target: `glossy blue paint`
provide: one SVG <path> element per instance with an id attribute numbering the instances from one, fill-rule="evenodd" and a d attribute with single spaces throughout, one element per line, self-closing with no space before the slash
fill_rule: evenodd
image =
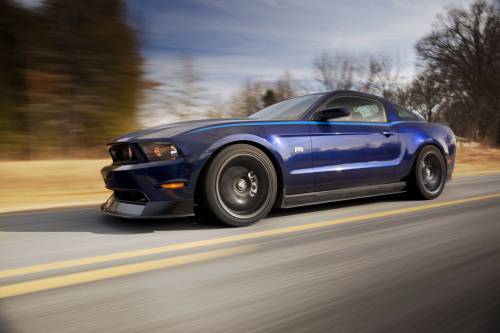
<path id="1" fill-rule="evenodd" d="M 411 171 L 415 159 L 420 149 L 427 144 L 436 145 L 450 162 L 448 166 L 448 175 L 453 171 L 455 152 L 455 137 L 448 127 L 423 121 L 406 121 L 399 119 L 392 103 L 375 96 L 353 92 L 340 91 L 327 94 L 304 114 L 301 120 L 283 121 L 258 121 L 254 119 L 225 119 L 193 121 L 160 126 L 124 135 L 114 141 L 134 145 L 143 142 L 168 142 L 176 146 L 180 156 L 174 161 L 144 162 L 129 164 L 114 164 L 103 168 L 102 174 L 107 187 L 114 190 L 136 190 L 144 193 L 151 202 L 188 202 L 183 213 L 190 214 L 194 211 L 192 202 L 204 169 L 210 167 L 209 160 L 227 145 L 244 142 L 257 146 L 268 154 L 278 171 L 283 194 L 294 194 L 404 181 Z M 349 122 L 324 122 L 311 120 L 314 113 L 324 105 L 325 101 L 334 96 L 357 96 L 376 99 L 384 103 L 388 122 L 384 123 Z M 173 180 L 184 180 L 186 185 L 185 189 L 165 190 L 160 185 Z M 166 211 L 157 213 L 162 216 L 170 213 Z"/>
<path id="2" fill-rule="evenodd" d="M 305 120 L 307 121 L 268 121 L 254 122 L 240 123 L 228 124 L 216 125 L 198 129 L 192 131 L 193 133 L 198 132 L 211 130 L 216 129 L 232 127 L 253 126 L 266 126 L 281 125 L 279 126 L 288 125 L 324 125 L 325 122 L 317 121 L 311 121 Z M 395 121 L 388 123 L 381 123 L 359 122 L 342 122 L 328 121 L 327 123 L 333 125 L 338 125 L 345 126 L 349 125 L 364 126 L 379 126 L 382 124 L 395 124 L 400 121 Z"/>
<path id="3" fill-rule="evenodd" d="M 313 154 L 313 167 L 315 187 L 313 191 L 320 191 L 393 182 L 399 181 L 392 177 L 402 155 L 401 146 L 397 135 L 390 124 L 379 124 L 368 126 L 362 123 L 356 124 L 340 125 L 336 123 L 320 123 L 310 125 Z M 387 136 L 382 133 L 394 133 Z"/>

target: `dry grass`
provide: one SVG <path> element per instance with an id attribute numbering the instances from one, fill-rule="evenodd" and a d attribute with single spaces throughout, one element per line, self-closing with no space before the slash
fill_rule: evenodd
<path id="1" fill-rule="evenodd" d="M 0 162 L 0 178 L 2 186 L 0 190 L 0 212 L 56 207 L 102 203 L 109 197 L 110 191 L 106 190 L 100 174 L 100 169 L 105 165 L 109 164 L 109 160 L 105 159 L 98 160 L 59 160 L 37 161 L 18 161 Z"/>
<path id="2" fill-rule="evenodd" d="M 13 211 L 93 204 L 104 202 L 111 193 L 104 188 L 100 173 L 102 166 L 109 164 L 109 159 L 85 160 L 24 161 L 0 162 L 0 179 L 2 186 L 0 190 L 0 213 Z M 483 147 L 475 148 L 461 147 L 458 152 L 455 172 L 457 176 L 477 173 L 500 172 L 500 150 Z"/>
<path id="3" fill-rule="evenodd" d="M 495 149 L 483 146 L 475 148 L 465 147 L 460 147 L 457 151 L 456 164 L 454 173 L 458 175 L 475 173 L 500 171 L 500 149 Z"/>

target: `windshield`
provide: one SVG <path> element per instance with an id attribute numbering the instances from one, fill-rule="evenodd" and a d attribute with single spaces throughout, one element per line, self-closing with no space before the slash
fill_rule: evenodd
<path id="1" fill-rule="evenodd" d="M 254 114 L 249 117 L 250 119 L 267 120 L 299 120 L 307 110 L 311 106 L 325 94 L 314 94 L 290 99 L 272 105 Z"/>

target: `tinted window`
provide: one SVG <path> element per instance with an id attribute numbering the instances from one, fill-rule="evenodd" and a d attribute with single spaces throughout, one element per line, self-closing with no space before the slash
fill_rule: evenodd
<path id="1" fill-rule="evenodd" d="M 272 105 L 248 117 L 252 119 L 265 120 L 297 120 L 301 119 L 303 115 L 307 110 L 311 106 L 325 94 L 314 94 L 290 99 Z"/>
<path id="2" fill-rule="evenodd" d="M 372 99 L 356 97 L 338 97 L 333 99 L 326 104 L 326 108 L 341 107 L 347 108 L 350 112 L 349 116 L 332 119 L 332 121 L 368 122 L 386 122 L 386 116 L 384 107 L 382 103 Z"/>
<path id="3" fill-rule="evenodd" d="M 418 120 L 416 121 L 424 120 L 421 116 L 414 113 L 408 110 L 401 107 L 402 106 L 395 105 L 395 109 L 398 116 L 401 120 Z"/>

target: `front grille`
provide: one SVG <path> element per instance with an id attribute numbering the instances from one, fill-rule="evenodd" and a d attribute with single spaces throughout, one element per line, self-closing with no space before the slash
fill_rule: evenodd
<path id="1" fill-rule="evenodd" d="M 140 203 L 144 204 L 148 202 L 147 198 L 142 192 L 134 190 L 114 190 L 113 192 L 116 199 L 120 201 L 131 202 L 136 203 Z"/>
<path id="2" fill-rule="evenodd" d="M 138 161 L 139 159 L 136 152 L 135 153 L 135 148 L 131 145 L 127 143 L 119 143 L 117 144 L 111 144 L 108 148 L 110 154 L 114 163 L 133 163 Z"/>

